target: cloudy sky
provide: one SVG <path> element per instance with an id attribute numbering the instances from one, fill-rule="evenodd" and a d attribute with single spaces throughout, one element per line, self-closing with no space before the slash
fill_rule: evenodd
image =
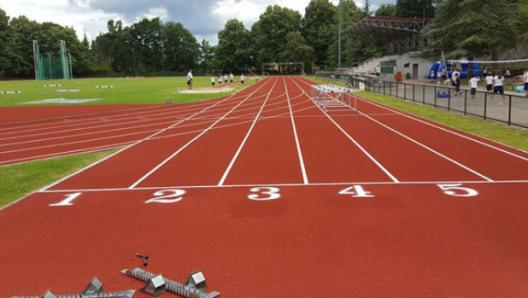
<path id="1" fill-rule="evenodd" d="M 7 12 L 7 16 L 14 17 L 24 15 L 30 19 L 40 22 L 53 22 L 65 26 L 73 26 L 80 38 L 86 33 L 89 39 L 93 39 L 100 33 L 106 33 L 106 24 L 109 19 L 122 20 L 125 25 L 129 25 L 144 17 L 159 17 L 165 21 L 170 20 L 183 23 L 199 40 L 206 39 L 215 44 L 217 43 L 217 32 L 223 28 L 226 21 L 233 18 L 237 18 L 249 28 L 256 22 L 267 6 L 275 4 L 297 10 L 304 15 L 304 11 L 310 0 L 174 0 L 0 0 L 0 8 Z M 381 4 L 386 3 L 394 4 L 397 0 L 369 0 L 373 11 Z M 354 0 L 360 7 L 364 7 L 364 0 Z M 339 0 L 330 0 L 337 5 Z"/>

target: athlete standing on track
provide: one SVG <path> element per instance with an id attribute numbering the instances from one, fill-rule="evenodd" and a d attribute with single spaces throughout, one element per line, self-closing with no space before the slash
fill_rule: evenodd
<path id="1" fill-rule="evenodd" d="M 218 85 L 221 86 L 223 82 L 223 78 L 222 74 L 219 74 L 218 81 Z"/>
<path id="2" fill-rule="evenodd" d="M 524 89 L 526 93 L 526 98 L 528 98 L 528 67 L 524 72 L 523 77 L 522 75 L 522 79 L 524 83 Z"/>
<path id="3" fill-rule="evenodd" d="M 228 82 L 228 76 L 229 75 L 225 74 L 224 79 L 224 84 L 227 84 Z"/>
<path id="4" fill-rule="evenodd" d="M 243 73 L 241 76 L 241 84 L 244 85 L 245 77 Z"/>
<path id="5" fill-rule="evenodd" d="M 499 102 L 499 104 L 501 104 L 505 101 L 504 92 L 504 81 L 505 79 L 503 75 L 502 76 L 502 71 L 498 71 L 498 74 L 494 77 L 493 82 L 493 93 L 491 96 L 491 100 L 493 100 L 495 94 L 500 93 L 502 98 Z"/>
<path id="6" fill-rule="evenodd" d="M 215 85 L 215 77 L 213 74 L 211 77 L 211 82 L 213 88 Z"/>
<path id="7" fill-rule="evenodd" d="M 187 75 L 187 80 L 188 90 L 192 90 L 193 86 L 193 80 L 192 69 L 190 69 Z"/>
<path id="8" fill-rule="evenodd" d="M 488 94 L 491 93 L 492 93 L 493 87 L 493 72 L 488 72 L 486 78 L 485 76 L 487 90 Z"/>
<path id="9" fill-rule="evenodd" d="M 233 73 L 230 73 L 230 83 L 233 84 L 234 78 L 234 77 Z"/>

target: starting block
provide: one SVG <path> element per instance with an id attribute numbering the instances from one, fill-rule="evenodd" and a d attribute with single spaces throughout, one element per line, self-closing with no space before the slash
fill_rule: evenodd
<path id="1" fill-rule="evenodd" d="M 103 286 L 101 282 L 95 277 L 94 277 L 83 292 L 79 294 L 71 294 L 57 295 L 53 294 L 49 289 L 43 295 L 35 296 L 13 296 L 10 298 L 99 298 L 103 297 L 108 298 L 131 298 L 135 295 L 135 290 L 130 290 L 121 292 L 107 293 L 103 293 Z"/>
<path id="2" fill-rule="evenodd" d="M 150 294 L 153 296 L 157 296 L 167 291 L 187 298 L 212 298 L 220 296 L 220 292 L 216 292 L 206 293 L 206 285 L 205 278 L 202 272 L 198 271 L 190 275 L 185 285 L 165 278 L 160 274 L 157 275 L 139 268 L 134 268 L 133 270 L 125 269 L 120 272 L 126 275 L 145 282 L 147 283 L 141 290 L 146 293 Z"/>

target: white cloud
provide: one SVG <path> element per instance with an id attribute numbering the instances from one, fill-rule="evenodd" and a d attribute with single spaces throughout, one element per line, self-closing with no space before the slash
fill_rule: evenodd
<path id="1" fill-rule="evenodd" d="M 268 5 L 278 5 L 296 10 L 303 15 L 310 0 L 194 0 L 159 0 L 155 1 L 147 0 L 38 0 L 0 0 L 0 7 L 11 17 L 17 17 L 23 15 L 38 22 L 53 22 L 63 26 L 74 27 L 80 40 L 86 32 L 89 39 L 93 39 L 100 34 L 107 32 L 107 23 L 109 19 L 122 20 L 125 25 L 143 17 L 153 18 L 158 17 L 165 21 L 170 20 L 183 23 L 196 37 L 199 41 L 204 38 L 208 40 L 213 44 L 217 43 L 217 32 L 222 29 L 227 20 L 236 18 L 244 23 L 249 30 L 253 24 L 265 10 Z M 371 5 L 373 10 L 382 2 L 395 3 L 396 0 L 372 0 Z M 363 6 L 365 0 L 354 0 L 359 6 Z M 340 0 L 331 0 L 336 5 Z"/>

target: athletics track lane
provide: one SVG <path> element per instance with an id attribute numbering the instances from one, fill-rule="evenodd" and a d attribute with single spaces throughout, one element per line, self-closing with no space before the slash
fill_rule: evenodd
<path id="1" fill-rule="evenodd" d="M 51 189 L 102 188 L 126 188 L 130 187 L 186 144 L 202 133 L 206 129 L 217 121 L 219 117 L 223 116 L 240 103 L 244 99 L 249 97 L 260 88 L 265 88 L 270 81 L 266 80 L 257 86 L 253 86 L 236 95 L 211 105 L 207 108 L 190 116 L 191 119 L 197 116 L 196 120 L 182 120 L 181 125 L 177 125 L 157 135 L 153 138 L 131 147 L 120 153 L 63 181 Z M 191 129 L 186 125 L 190 123 L 192 125 Z M 261 93 L 255 96 L 262 96 Z"/>
<path id="2" fill-rule="evenodd" d="M 424 148 L 400 136 L 381 126 L 369 119 L 354 112 L 350 112 L 350 117 L 332 117 L 332 112 L 328 112 L 329 116 L 353 138 L 399 181 L 482 181 L 484 179 L 454 163 L 442 158 L 431 151 Z M 296 79 L 297 85 L 307 93 L 310 91 L 308 82 L 301 79 Z"/>
<path id="3" fill-rule="evenodd" d="M 297 98 L 291 103 L 300 102 L 304 104 L 294 106 L 293 112 L 305 163 L 307 173 L 310 183 L 341 182 L 369 182 L 373 181 L 386 182 L 392 181 L 388 175 L 381 169 L 357 146 L 342 133 L 309 98 L 307 98 L 292 78 L 287 78 L 286 82 L 289 95 L 292 98 Z M 348 114 L 354 113 L 347 109 Z"/>
<path id="4" fill-rule="evenodd" d="M 232 166 L 224 172 L 223 180 L 218 184 L 227 185 L 252 184 L 304 183 L 303 175 L 295 139 L 292 123 L 289 118 L 273 118 L 277 115 L 289 115 L 289 109 L 284 82 L 284 77 L 277 77 L 278 82 L 271 92 L 271 97 L 281 96 L 278 100 L 278 104 L 273 106 L 266 104 L 260 116 L 260 120 L 256 122 L 245 143 L 239 145 L 240 151 L 239 155 L 233 157 Z"/>
<path id="5" fill-rule="evenodd" d="M 494 180 L 528 180 L 528 154 L 511 148 L 505 148 L 503 149 L 525 158 L 524 160 L 489 147 L 479 144 L 475 142 L 438 129 L 434 127 L 423 124 L 401 115 L 396 114 L 392 116 L 371 116 L 375 119 L 386 125 L 403 132 L 410 137 L 423 143 L 441 152 L 487 176 Z M 362 100 L 359 104 L 361 110 L 367 113 L 385 113 L 389 110 Z M 473 139 L 479 139 L 478 137 L 472 136 Z M 497 146 L 500 148 L 505 146 Z M 483 141 L 487 143 L 490 141 Z"/>
<path id="6" fill-rule="evenodd" d="M 106 117 L 67 119 L 11 126 L 0 129 L 0 164 L 4 165 L 49 157 L 65 155 L 86 151 L 93 151 L 123 146 L 148 136 L 166 127 L 190 111 L 204 108 L 202 103 L 202 107 L 196 106 L 167 107 L 162 109 L 151 109 L 140 112 L 122 113 L 115 115 L 106 115 Z"/>
<path id="7" fill-rule="evenodd" d="M 217 185 L 228 167 L 239 146 L 265 103 L 276 108 L 284 96 L 272 91 L 280 80 L 274 77 L 263 89 L 258 92 L 256 99 L 249 99 L 217 124 L 215 128 L 205 134 L 176 156 L 170 160 L 140 183 L 137 187 L 143 187 L 184 185 L 188 186 L 197 185 Z"/>

